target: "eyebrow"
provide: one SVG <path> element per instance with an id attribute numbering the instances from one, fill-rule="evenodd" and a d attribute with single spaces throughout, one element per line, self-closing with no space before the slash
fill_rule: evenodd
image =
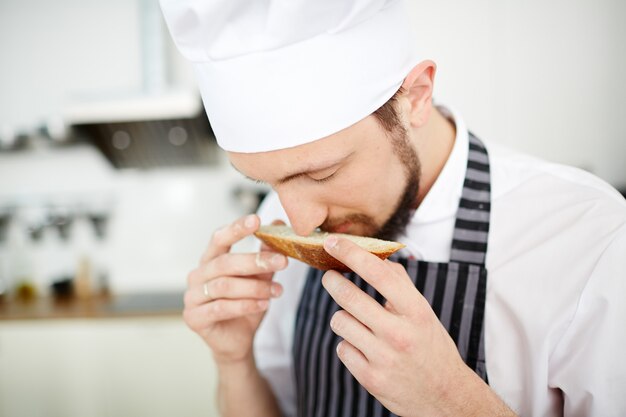
<path id="1" fill-rule="evenodd" d="M 305 175 L 314 173 L 328 169 L 340 164 L 352 156 L 353 152 L 352 152 L 347 155 L 336 160 L 328 162 L 324 162 L 316 165 L 313 165 L 304 170 L 293 173 L 285 176 L 277 181 L 277 185 L 282 185 Z M 257 182 L 262 183 L 266 182 L 248 176 L 244 174 L 235 167 L 231 161 L 231 164 L 234 168 L 248 179 Z"/>

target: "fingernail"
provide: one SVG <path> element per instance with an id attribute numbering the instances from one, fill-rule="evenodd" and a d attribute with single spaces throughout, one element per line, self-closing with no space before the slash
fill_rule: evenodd
<path id="1" fill-rule="evenodd" d="M 255 261 L 256 266 L 260 268 L 260 269 L 267 270 L 269 266 L 268 265 L 261 255 L 260 251 L 256 254 Z"/>
<path id="2" fill-rule="evenodd" d="M 336 248 L 338 242 L 338 238 L 336 236 L 332 235 L 331 235 L 327 237 L 324 242 L 324 246 L 329 249 L 333 249 Z"/>
<path id="3" fill-rule="evenodd" d="M 331 317 L 330 326 L 332 330 L 336 330 L 336 320 L 334 316 L 332 318 Z"/>
<path id="4" fill-rule="evenodd" d="M 251 215 L 247 216 L 244 222 L 245 227 L 247 228 L 251 228 L 255 226 L 255 215 Z"/>
<path id="5" fill-rule="evenodd" d="M 269 301 L 267 300 L 258 300 L 257 303 L 260 309 L 266 309 L 268 307 L 269 303 Z"/>
<path id="6" fill-rule="evenodd" d="M 270 289 L 272 297 L 274 297 L 275 298 L 280 296 L 282 292 L 282 287 L 280 284 L 274 283 L 271 285 L 271 289 Z"/>

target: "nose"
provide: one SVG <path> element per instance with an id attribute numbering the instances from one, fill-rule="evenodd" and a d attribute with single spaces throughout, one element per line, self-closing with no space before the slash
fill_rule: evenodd
<path id="1" fill-rule="evenodd" d="M 292 228 L 297 235 L 306 236 L 310 234 L 323 223 L 327 216 L 328 211 L 326 206 L 323 203 L 316 201 L 314 197 L 303 195 L 291 189 L 278 192 L 279 198 L 284 209 L 289 219 Z"/>

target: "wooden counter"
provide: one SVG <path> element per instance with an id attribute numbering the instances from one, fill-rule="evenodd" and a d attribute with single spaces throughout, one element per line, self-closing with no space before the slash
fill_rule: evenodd
<path id="1" fill-rule="evenodd" d="M 139 293 L 109 296 L 99 296 L 84 300 L 78 299 L 59 300 L 51 298 L 38 298 L 30 301 L 12 300 L 0 300 L 0 321 L 13 320 L 33 320 L 87 318 L 115 318 L 182 315 L 183 306 L 183 294 L 176 292 L 159 292 L 157 293 Z"/>

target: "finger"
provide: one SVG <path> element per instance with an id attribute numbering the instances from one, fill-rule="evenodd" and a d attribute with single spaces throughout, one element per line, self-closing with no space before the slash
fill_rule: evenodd
<path id="1" fill-rule="evenodd" d="M 398 312 L 405 313 L 412 312 L 415 306 L 416 298 L 423 299 L 404 270 L 401 272 L 397 269 L 390 266 L 388 262 L 384 261 L 347 239 L 331 235 L 324 241 L 324 247 L 327 252 L 350 268 L 379 292 L 383 297 L 389 301 Z"/>
<path id="2" fill-rule="evenodd" d="M 337 303 L 340 306 L 356 319 L 377 334 L 384 328 L 390 324 L 390 312 L 386 311 L 379 303 L 338 272 L 330 270 L 326 272 L 322 278 L 322 284 L 329 294 Z"/>
<path id="3" fill-rule="evenodd" d="M 232 277 L 222 276 L 206 282 L 201 285 L 189 289 L 185 295 L 185 304 L 190 306 L 201 304 L 219 299 L 265 299 L 276 298 L 282 294 L 282 286 L 278 283 L 266 280 L 261 280 L 253 278 Z"/>
<path id="4" fill-rule="evenodd" d="M 355 347 L 370 361 L 376 358 L 377 354 L 380 350 L 381 346 L 381 342 L 372 332 L 372 331 L 347 312 L 343 310 L 338 310 L 331 319 L 330 324 L 331 329 L 338 335 Z"/>
<path id="5" fill-rule="evenodd" d="M 387 265 L 396 271 L 401 273 L 406 271 L 404 266 L 403 266 L 399 263 L 390 261 L 389 259 L 385 259 L 384 261 L 386 265 Z"/>
<path id="6" fill-rule="evenodd" d="M 262 274 L 265 275 L 283 269 L 287 266 L 288 261 L 284 255 L 271 252 L 260 252 L 256 253 L 225 253 L 200 266 L 191 272 L 188 278 L 188 285 L 191 287 L 200 285 L 207 281 L 220 276 L 249 276 Z"/>
<path id="7" fill-rule="evenodd" d="M 355 378 L 365 387 L 368 388 L 364 383 L 370 365 L 367 359 L 363 354 L 363 353 L 346 340 L 342 340 L 337 346 L 336 350 L 337 356 Z"/>
<path id="8" fill-rule="evenodd" d="M 200 263 L 206 262 L 222 254 L 229 252 L 232 245 L 242 239 L 252 234 L 258 229 L 260 221 L 257 215 L 252 214 L 238 219 L 238 220 L 231 224 L 214 232 L 208 247 L 201 258 Z"/>
<path id="9" fill-rule="evenodd" d="M 287 265 L 288 261 L 286 256 L 272 252 L 259 252 L 255 253 L 231 253 L 223 254 L 214 259 L 206 265 L 205 269 L 207 277 L 215 277 L 225 275 L 232 275 L 247 276 L 251 275 L 264 274 L 284 269 Z"/>
<path id="10" fill-rule="evenodd" d="M 263 312 L 268 308 L 269 304 L 268 300 L 232 300 L 220 299 L 194 307 L 185 309 L 183 314 L 185 321 L 189 327 L 196 331 L 208 328 L 218 322 Z"/>

